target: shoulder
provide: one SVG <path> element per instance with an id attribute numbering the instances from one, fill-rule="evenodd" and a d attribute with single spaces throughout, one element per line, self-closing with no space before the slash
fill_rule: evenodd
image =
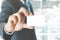
<path id="1" fill-rule="evenodd" d="M 4 0 L 2 4 L 2 8 L 3 7 L 9 6 L 7 7 L 11 6 L 11 3 L 9 1 L 5 0 Z"/>
<path id="2" fill-rule="evenodd" d="M 16 8 L 16 6 L 18 6 L 17 2 L 18 4 L 18 1 L 16 0 L 4 0 L 1 7 L 5 7 Z"/>
<path id="3" fill-rule="evenodd" d="M 16 4 L 17 1 L 15 0 L 4 0 L 2 4 L 2 5 L 6 6 L 5 5 L 7 6 Z"/>

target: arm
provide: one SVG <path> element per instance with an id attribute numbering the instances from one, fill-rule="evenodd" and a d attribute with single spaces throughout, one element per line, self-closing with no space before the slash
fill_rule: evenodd
<path id="1" fill-rule="evenodd" d="M 3 35 L 5 40 L 10 40 L 13 34 L 11 35 L 9 35 L 10 32 L 11 34 L 14 30 L 14 33 L 16 31 L 20 31 L 24 28 L 31 29 L 33 29 L 33 26 L 26 26 L 28 25 L 24 22 L 25 20 L 24 21 L 25 17 L 26 17 L 33 14 L 30 13 L 29 15 L 29 13 L 26 9 L 22 7 L 18 12 L 9 16 L 8 21 L 5 25 L 4 35 Z M 6 33 L 7 31 L 8 33 L 7 35 Z M 24 10 L 24 11 L 23 12 L 23 10 Z"/>
<path id="2" fill-rule="evenodd" d="M 8 35 L 3 28 L 3 36 L 4 40 L 11 40 L 11 37 L 14 35 L 12 34 L 13 35 Z"/>
<path id="3" fill-rule="evenodd" d="M 3 2 L 2 6 L 2 10 L 0 14 L 0 24 L 2 22 L 6 23 L 8 19 L 9 16 L 13 13 L 13 9 L 9 3 L 7 2 Z M 6 40 L 10 40 L 13 34 L 12 35 L 8 35 L 5 31 L 4 29 L 3 32 L 3 38 Z"/>

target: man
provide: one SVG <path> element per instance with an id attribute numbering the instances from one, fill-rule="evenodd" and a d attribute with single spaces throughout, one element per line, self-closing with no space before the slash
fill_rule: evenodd
<path id="1" fill-rule="evenodd" d="M 29 29 L 33 29 L 34 28 L 26 25 L 25 19 L 28 15 L 33 15 L 31 13 L 33 13 L 32 7 L 30 3 L 28 0 L 6 0 L 3 2 L 3 4 L 2 4 L 2 12 L 0 13 L 0 22 L 5 22 L 6 23 L 3 31 L 3 37 L 5 40 L 11 40 L 12 37 L 15 31 L 16 32 L 16 31 L 20 31 L 21 34 L 20 37 L 24 37 L 20 39 L 17 39 L 17 40 L 36 40 L 35 35 L 34 35 L 34 30 L 29 30 Z M 27 27 L 28 29 L 26 29 Z M 30 12 L 32 12 L 30 13 Z M 21 8 L 22 7 L 22 8 Z M 22 30 L 23 29 L 23 30 Z"/>

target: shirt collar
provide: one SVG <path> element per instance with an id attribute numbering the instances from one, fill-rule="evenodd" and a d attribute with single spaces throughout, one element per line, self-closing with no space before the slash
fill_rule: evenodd
<path id="1" fill-rule="evenodd" d="M 19 0 L 24 4 L 25 3 L 29 1 L 27 0 L 26 1 L 26 2 L 23 1 L 23 0 Z"/>

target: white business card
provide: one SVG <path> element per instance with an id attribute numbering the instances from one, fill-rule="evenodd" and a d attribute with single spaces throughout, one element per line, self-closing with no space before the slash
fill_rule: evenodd
<path id="1" fill-rule="evenodd" d="M 30 26 L 45 26 L 46 22 L 45 24 L 46 19 L 44 15 L 35 15 L 33 16 L 27 16 L 27 25 Z"/>

